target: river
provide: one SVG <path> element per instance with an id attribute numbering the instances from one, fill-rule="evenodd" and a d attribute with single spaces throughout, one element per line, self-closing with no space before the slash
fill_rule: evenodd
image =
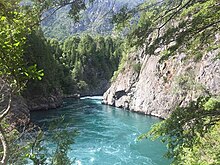
<path id="1" fill-rule="evenodd" d="M 65 100 L 63 107 L 55 110 L 32 112 L 31 117 L 33 122 L 41 126 L 44 131 L 46 136 L 51 136 L 51 133 L 47 134 L 50 123 L 55 119 L 63 116 L 63 120 L 58 126 L 57 131 L 52 132 L 55 133 L 61 129 L 71 130 L 76 129 L 80 132 L 74 139 L 75 143 L 71 145 L 71 149 L 68 153 L 68 155 L 72 160 L 76 159 L 74 164 L 83 165 L 167 165 L 171 162 L 163 157 L 163 155 L 166 151 L 165 145 L 158 141 L 152 141 L 145 139 L 141 141 L 137 141 L 138 136 L 148 131 L 152 125 L 160 121 L 160 119 L 131 112 L 121 109 L 104 105 L 102 105 L 100 97 L 86 97 L 79 100 L 70 100 L 72 99 Z M 53 143 L 45 141 L 45 145 L 51 150 L 55 150 Z"/>

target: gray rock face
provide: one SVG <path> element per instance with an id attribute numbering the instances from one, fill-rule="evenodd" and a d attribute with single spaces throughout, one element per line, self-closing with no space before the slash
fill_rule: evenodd
<path id="1" fill-rule="evenodd" d="M 105 93 L 103 103 L 114 106 L 126 108 L 132 111 L 141 112 L 148 115 L 156 116 L 162 118 L 167 118 L 177 105 L 183 106 L 188 104 L 188 102 L 197 98 L 202 95 L 206 95 L 207 91 L 213 95 L 220 95 L 220 60 L 215 58 L 220 53 L 220 49 L 216 49 L 203 55 L 202 59 L 198 61 L 191 59 L 187 59 L 185 54 L 179 53 L 160 64 L 159 61 L 160 57 L 155 55 L 151 55 L 139 52 L 129 55 L 133 58 L 133 63 L 138 60 L 142 65 L 139 73 L 136 73 L 130 61 L 125 64 L 125 69 L 119 74 L 115 82 L 112 83 L 110 88 Z M 120 92 L 120 97 L 117 96 Z"/>

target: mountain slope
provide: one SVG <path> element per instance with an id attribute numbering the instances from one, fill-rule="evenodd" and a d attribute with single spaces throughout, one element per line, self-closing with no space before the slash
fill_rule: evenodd
<path id="1" fill-rule="evenodd" d="M 82 14 L 82 18 L 78 23 L 74 23 L 74 21 L 69 17 L 68 16 L 69 7 L 67 6 L 59 10 L 53 15 L 44 20 L 41 25 L 43 30 L 46 37 L 55 38 L 62 40 L 66 38 L 68 36 L 74 34 L 85 32 L 92 34 L 111 34 L 113 27 L 111 23 L 111 18 L 114 12 L 117 12 L 121 7 L 122 6 L 128 4 L 129 7 L 133 7 L 145 0 L 136 0 L 132 1 L 124 0 L 126 1 L 118 0 L 114 1 L 110 0 L 96 0 L 93 5 L 88 7 Z M 49 12 L 45 14 L 48 14 L 52 12 L 53 11 L 47 11 Z"/>

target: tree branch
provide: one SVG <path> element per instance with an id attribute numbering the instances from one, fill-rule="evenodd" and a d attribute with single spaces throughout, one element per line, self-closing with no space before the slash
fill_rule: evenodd
<path id="1" fill-rule="evenodd" d="M 0 123 L 0 140 L 2 144 L 3 150 L 3 156 L 0 162 L 0 165 L 6 165 L 9 157 L 9 149 L 5 134 L 5 133 Z"/>
<path id="2" fill-rule="evenodd" d="M 160 30 L 169 22 L 183 9 L 189 5 L 192 0 L 190 0 L 187 2 L 181 7 L 170 16 L 162 25 L 157 28 L 158 30 L 158 34 L 157 39 L 159 36 Z"/>
<path id="3" fill-rule="evenodd" d="M 4 118 L 9 112 L 11 107 L 11 95 L 10 93 L 7 109 L 6 107 L 0 115 L 0 123 Z"/>
<path id="4" fill-rule="evenodd" d="M 183 0 L 180 0 L 179 4 L 176 6 L 172 8 L 165 11 L 164 15 L 160 16 L 159 16 L 154 20 L 157 21 L 159 19 L 161 19 L 165 17 L 168 13 L 179 8 L 182 4 Z"/>

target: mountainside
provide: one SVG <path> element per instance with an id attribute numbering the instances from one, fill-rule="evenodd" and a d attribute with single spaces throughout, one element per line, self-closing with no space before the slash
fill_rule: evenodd
<path id="1" fill-rule="evenodd" d="M 97 0 L 92 4 L 94 5 L 89 6 L 86 10 L 82 12 L 80 21 L 76 23 L 69 17 L 68 16 L 69 6 L 66 6 L 66 7 L 59 10 L 54 14 L 49 17 L 42 22 L 41 26 L 43 30 L 46 37 L 55 38 L 62 40 L 66 38 L 68 36 L 74 34 L 82 33 L 84 32 L 92 34 L 101 34 L 105 35 L 107 34 L 111 34 L 114 26 L 111 22 L 111 20 L 113 13 L 117 12 L 124 5 L 129 4 L 128 7 L 130 8 L 144 1 L 145 0 L 135 0 L 131 1 L 125 0 L 118 0 L 114 1 L 110 0 Z M 49 15 L 54 11 L 50 10 L 52 11 L 48 11 L 45 15 Z"/>
<path id="2" fill-rule="evenodd" d="M 220 49 L 218 48 L 208 52 L 204 52 L 203 56 L 199 59 L 193 58 L 188 58 L 186 54 L 182 52 L 176 52 L 175 55 L 161 63 L 159 62 L 160 60 L 159 52 L 170 45 L 163 45 L 158 51 L 153 54 L 149 54 L 143 50 L 138 51 L 129 55 L 130 60 L 124 64 L 124 69 L 119 74 L 117 78 L 106 92 L 104 95 L 104 103 L 118 107 L 122 107 L 134 111 L 141 112 L 145 114 L 166 118 L 169 116 L 176 106 L 185 106 L 190 100 L 194 100 L 200 96 L 209 94 L 213 96 L 219 95 L 220 89 L 220 60 L 216 58 L 220 54 Z M 219 45 L 219 35 L 216 35 L 214 44 Z M 136 70 L 135 65 L 140 65 L 142 69 Z"/>

